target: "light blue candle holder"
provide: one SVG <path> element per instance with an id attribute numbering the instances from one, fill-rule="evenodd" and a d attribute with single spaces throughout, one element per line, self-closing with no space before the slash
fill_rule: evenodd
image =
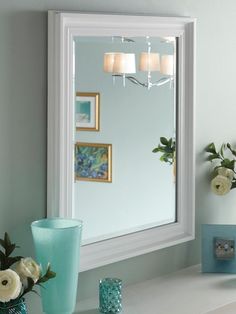
<path id="1" fill-rule="evenodd" d="M 81 240 L 82 222 L 78 220 L 58 218 L 54 218 L 50 219 L 43 219 L 32 223 L 31 226 L 35 248 L 37 261 L 41 266 L 44 274 L 49 262 L 52 270 L 56 272 L 56 277 L 45 283 L 43 288 L 41 288 L 42 303 L 44 313 L 51 314 L 71 314 L 74 310 L 76 302 L 77 289 L 79 266 L 79 255 Z"/>
<path id="2" fill-rule="evenodd" d="M 99 281 L 99 309 L 101 313 L 117 313 L 121 312 L 122 308 L 122 280 L 117 278 L 104 278 Z"/>

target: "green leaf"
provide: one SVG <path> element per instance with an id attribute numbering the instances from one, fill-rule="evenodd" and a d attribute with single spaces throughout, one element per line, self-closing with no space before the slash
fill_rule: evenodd
<path id="1" fill-rule="evenodd" d="M 216 149 L 214 143 L 210 143 L 205 149 L 205 151 L 211 153 L 216 154 Z"/>
<path id="2" fill-rule="evenodd" d="M 165 162 L 169 162 L 169 155 L 167 154 L 163 154 L 160 158 L 160 160 Z"/>
<path id="3" fill-rule="evenodd" d="M 4 258 L 6 257 L 4 253 L 0 250 L 0 260 L 2 259 L 6 259 Z"/>
<path id="4" fill-rule="evenodd" d="M 38 285 L 41 283 L 43 283 L 49 280 L 48 279 L 47 277 L 44 276 L 46 275 L 42 276 L 41 279 L 40 277 L 36 283 Z"/>
<path id="5" fill-rule="evenodd" d="M 167 154 L 165 152 L 160 158 L 160 160 L 162 160 L 167 158 Z"/>
<path id="6" fill-rule="evenodd" d="M 160 160 L 164 162 L 168 162 L 168 158 L 164 157 L 161 157 Z"/>
<path id="7" fill-rule="evenodd" d="M 6 251 L 6 255 L 8 256 L 15 250 L 16 246 L 15 244 L 10 244 L 12 245 L 7 246 Z"/>
<path id="8" fill-rule="evenodd" d="M 220 153 L 223 158 L 224 158 L 224 156 L 225 144 L 222 144 L 220 149 Z"/>
<path id="9" fill-rule="evenodd" d="M 235 160 L 231 160 L 230 163 L 230 164 L 229 168 L 233 170 L 234 170 L 235 162 Z"/>
<path id="10" fill-rule="evenodd" d="M 166 147 L 165 152 L 167 153 L 171 153 L 171 155 L 174 151 L 172 147 Z"/>
<path id="11" fill-rule="evenodd" d="M 3 270 L 5 270 L 7 268 L 6 265 L 6 258 L 5 254 L 1 251 L 0 252 L 0 267 L 1 265 L 0 269 Z"/>
<path id="12" fill-rule="evenodd" d="M 153 152 L 165 152 L 165 150 L 166 148 L 162 146 L 159 145 L 159 146 L 154 149 Z"/>
<path id="13" fill-rule="evenodd" d="M 233 181 L 232 184 L 231 189 L 236 188 L 236 181 Z"/>
<path id="14" fill-rule="evenodd" d="M 165 152 L 166 148 L 167 147 L 163 146 L 159 145 L 158 147 L 160 152 Z"/>
<path id="15" fill-rule="evenodd" d="M 236 158 L 236 150 L 232 149 L 231 145 L 228 143 L 227 142 L 227 147 Z"/>
<path id="16" fill-rule="evenodd" d="M 6 247 L 11 245 L 10 237 L 9 236 L 7 232 L 5 232 L 4 236 L 4 240 Z"/>
<path id="17" fill-rule="evenodd" d="M 168 142 L 168 146 L 171 147 L 172 145 L 172 138 L 170 138 Z"/>
<path id="18" fill-rule="evenodd" d="M 0 239 L 0 244 L 4 249 L 5 247 L 5 243 L 3 239 Z"/>
<path id="19" fill-rule="evenodd" d="M 168 140 L 164 137 L 160 137 L 160 141 L 162 144 L 166 146 L 167 144 L 168 146 Z"/>
<path id="20" fill-rule="evenodd" d="M 56 277 L 56 273 L 50 270 L 47 274 L 47 276 L 50 280 L 51 279 Z"/>
<path id="21" fill-rule="evenodd" d="M 22 259 L 24 257 L 20 256 L 17 256 L 13 257 L 7 257 L 7 264 L 8 268 L 18 261 Z"/>
<path id="22" fill-rule="evenodd" d="M 218 154 L 212 154 L 214 155 L 209 155 L 206 159 L 207 161 L 211 161 L 215 159 L 219 159 L 220 158 Z"/>
<path id="23" fill-rule="evenodd" d="M 44 275 L 38 279 L 39 280 L 35 283 L 39 285 L 42 283 L 46 282 L 51 279 L 55 277 L 56 277 L 56 273 L 51 270 L 51 268 L 50 264 L 48 264 L 47 269 L 45 275 Z"/>
<path id="24" fill-rule="evenodd" d="M 46 274 L 45 273 L 46 276 L 51 275 L 49 274 L 54 272 L 52 271 L 51 270 L 51 266 L 52 265 L 48 264 Z"/>
<path id="25" fill-rule="evenodd" d="M 232 160 L 232 161 L 226 158 L 225 159 L 221 161 L 221 166 L 227 168 L 234 170 L 234 162 L 236 161 Z"/>

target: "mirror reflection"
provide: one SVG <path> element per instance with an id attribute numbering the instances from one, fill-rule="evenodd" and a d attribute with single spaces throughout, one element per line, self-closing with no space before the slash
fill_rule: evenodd
<path id="1" fill-rule="evenodd" d="M 138 231 L 175 222 L 176 218 L 175 150 L 176 128 L 176 41 L 175 37 L 163 38 L 137 37 L 133 38 L 115 37 L 80 37 L 74 38 L 74 88 L 76 96 L 75 103 L 75 176 L 74 210 L 75 217 L 84 220 L 83 245 Z"/>

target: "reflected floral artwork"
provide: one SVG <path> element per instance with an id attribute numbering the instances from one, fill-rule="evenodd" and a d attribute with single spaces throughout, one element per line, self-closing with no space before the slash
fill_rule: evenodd
<path id="1" fill-rule="evenodd" d="M 112 144 L 84 143 L 79 142 L 75 144 L 75 176 L 77 180 L 89 181 L 106 182 L 111 182 L 111 164 Z"/>

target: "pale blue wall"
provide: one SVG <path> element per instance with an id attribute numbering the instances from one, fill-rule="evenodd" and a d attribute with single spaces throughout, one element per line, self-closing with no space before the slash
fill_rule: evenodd
<path id="1" fill-rule="evenodd" d="M 105 276 L 118 276 L 124 279 L 127 284 L 174 270 L 199 261 L 200 250 L 199 239 L 200 222 L 236 223 L 236 190 L 224 197 L 217 197 L 210 193 L 207 177 L 209 166 L 204 161 L 203 146 L 212 141 L 229 141 L 236 143 L 235 136 L 236 96 L 235 79 L 236 61 L 235 57 L 236 45 L 236 5 L 235 0 L 145 0 L 127 0 L 123 2 L 106 0 L 95 1 L 91 0 L 1 0 L 0 5 L 0 175 L 0 235 L 7 229 L 22 246 L 22 254 L 32 254 L 32 245 L 29 227 L 30 221 L 45 216 L 46 200 L 46 78 L 47 55 L 46 51 L 47 25 L 46 11 L 50 9 L 117 12 L 165 15 L 182 15 L 198 17 L 197 36 L 196 140 L 196 209 L 197 241 L 152 253 L 81 274 L 79 293 L 81 298 L 96 293 L 98 278 Z M 31 309 L 30 313 L 40 314 L 40 300 L 32 295 L 28 300 Z"/>

